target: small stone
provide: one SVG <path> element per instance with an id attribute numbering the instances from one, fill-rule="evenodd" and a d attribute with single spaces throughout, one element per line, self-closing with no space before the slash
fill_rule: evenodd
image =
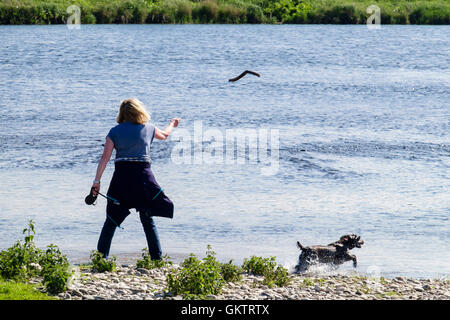
<path id="1" fill-rule="evenodd" d="M 80 288 L 78 291 L 82 294 L 80 295 L 88 295 L 89 293 L 89 291 L 88 290 L 84 288 Z"/>
<path id="2" fill-rule="evenodd" d="M 82 297 L 83 295 L 81 292 L 75 289 L 72 289 L 71 292 L 73 296 L 75 296 Z"/>
<path id="3" fill-rule="evenodd" d="M 150 275 L 151 274 L 150 270 L 143 268 L 138 268 L 137 271 L 138 271 L 142 274 L 146 275 Z"/>
<path id="4" fill-rule="evenodd" d="M 425 290 L 431 290 L 432 288 L 429 284 L 425 284 L 425 286 L 424 284 L 422 288 Z"/>

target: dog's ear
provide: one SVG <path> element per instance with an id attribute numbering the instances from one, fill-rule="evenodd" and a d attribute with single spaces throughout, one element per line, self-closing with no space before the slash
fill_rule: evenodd
<path id="1" fill-rule="evenodd" d="M 299 249 L 303 250 L 306 248 L 298 241 L 297 240 L 297 245 L 299 248 Z"/>

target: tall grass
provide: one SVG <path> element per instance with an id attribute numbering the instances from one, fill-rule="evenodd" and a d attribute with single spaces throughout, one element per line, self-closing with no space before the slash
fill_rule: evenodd
<path id="1" fill-rule="evenodd" d="M 76 4 L 81 8 L 81 24 L 92 24 L 167 23 L 283 23 L 308 24 L 365 24 L 369 15 L 366 10 L 368 6 L 374 4 L 380 7 L 382 24 L 450 24 L 450 1 L 446 0 L 47 0 L 0 0 L 0 24 L 65 24 L 70 14 L 65 11 L 69 5 Z"/>

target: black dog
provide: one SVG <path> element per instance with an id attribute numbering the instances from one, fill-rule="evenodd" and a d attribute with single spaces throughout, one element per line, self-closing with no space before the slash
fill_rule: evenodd
<path id="1" fill-rule="evenodd" d="M 331 243 L 326 246 L 319 246 L 321 245 L 305 247 L 297 240 L 297 245 L 302 251 L 299 257 L 299 261 L 295 268 L 295 272 L 305 272 L 311 265 L 319 263 L 331 263 L 335 265 L 338 265 L 351 260 L 353 261 L 353 266 L 357 267 L 357 261 L 356 256 L 350 254 L 348 251 L 356 247 L 359 248 L 364 244 L 364 240 L 360 240 L 360 236 L 354 234 L 342 236 L 339 241 Z"/>

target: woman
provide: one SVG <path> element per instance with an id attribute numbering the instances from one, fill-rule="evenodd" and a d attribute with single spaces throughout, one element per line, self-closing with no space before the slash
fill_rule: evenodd
<path id="1" fill-rule="evenodd" d="M 129 209 L 134 208 L 139 212 L 140 218 L 147 240 L 149 252 L 152 260 L 161 259 L 162 252 L 156 227 L 151 216 L 173 217 L 173 203 L 167 198 L 155 179 L 150 167 L 150 147 L 153 139 L 166 140 L 174 128 L 178 126 L 180 118 L 173 118 L 168 126 L 162 131 L 149 122 L 150 118 L 142 102 L 135 98 L 122 101 L 117 118 L 117 125 L 110 130 L 106 138 L 103 154 L 99 162 L 95 178 L 92 187 L 92 192 L 96 196 L 100 190 L 100 180 L 114 149 L 116 149 L 115 170 L 107 194 L 109 198 L 106 209 L 107 216 L 103 226 L 97 246 L 97 250 L 103 254 L 106 259 L 108 257 L 113 236 L 116 229 L 130 213 Z"/>

